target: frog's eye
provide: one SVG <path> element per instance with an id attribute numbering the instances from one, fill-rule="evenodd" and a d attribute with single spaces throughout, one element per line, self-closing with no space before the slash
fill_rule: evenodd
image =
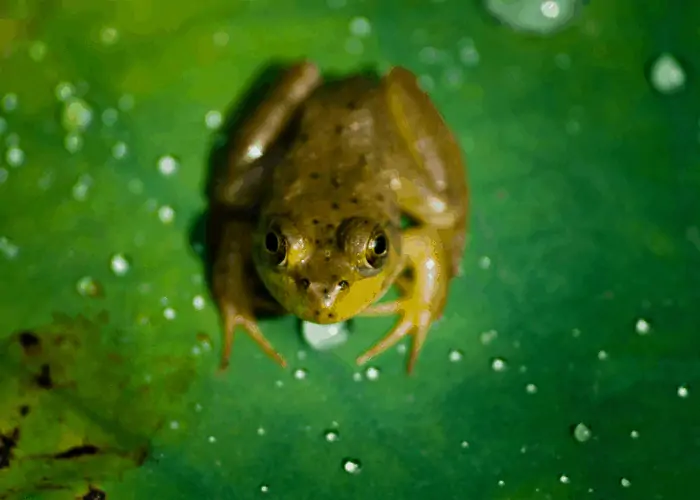
<path id="1" fill-rule="evenodd" d="M 270 230 L 265 234 L 264 247 L 265 252 L 271 256 L 272 260 L 275 265 L 282 265 L 285 263 L 287 255 L 287 240 L 275 230 Z"/>
<path id="2" fill-rule="evenodd" d="M 373 234 L 368 243 L 365 255 L 367 262 L 369 266 L 376 269 L 382 266 L 388 254 L 389 247 L 389 243 L 386 235 L 382 230 Z"/>

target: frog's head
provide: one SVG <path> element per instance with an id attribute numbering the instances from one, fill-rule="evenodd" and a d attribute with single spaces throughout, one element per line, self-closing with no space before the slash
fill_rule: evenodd
<path id="1" fill-rule="evenodd" d="M 254 239 L 253 259 L 259 276 L 273 297 L 287 310 L 303 320 L 323 324 L 342 322 L 358 314 L 383 295 L 395 278 L 401 262 L 401 233 L 397 226 L 386 220 L 377 220 L 367 217 L 352 217 L 335 223 L 322 217 L 310 221 L 296 220 L 292 215 L 266 217 L 262 220 Z"/>

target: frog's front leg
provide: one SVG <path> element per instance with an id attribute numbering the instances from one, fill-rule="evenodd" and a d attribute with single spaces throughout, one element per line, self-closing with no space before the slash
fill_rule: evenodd
<path id="1" fill-rule="evenodd" d="M 406 230 L 403 235 L 402 249 L 406 262 L 413 274 L 410 285 L 403 283 L 401 287 L 406 295 L 400 299 L 392 302 L 380 303 L 365 310 L 363 315 L 373 315 L 400 314 L 401 318 L 391 332 L 357 359 L 357 364 L 363 364 L 393 346 L 406 335 L 414 335 L 407 366 L 408 373 L 412 372 L 430 327 L 434 320 L 440 317 L 445 303 L 450 275 L 450 261 L 439 236 L 434 228 L 426 226 Z"/>
<path id="2" fill-rule="evenodd" d="M 214 187 L 214 197 L 216 202 L 230 207 L 239 207 L 255 203 L 259 197 L 259 189 L 263 183 L 264 175 L 268 170 L 264 158 L 272 149 L 281 133 L 289 123 L 299 106 L 320 85 L 321 77 L 318 68 L 310 62 L 302 62 L 289 68 L 271 90 L 271 92 L 236 132 L 229 151 L 225 170 L 218 177 Z"/>
<path id="3" fill-rule="evenodd" d="M 215 257 L 213 273 L 213 292 L 223 318 L 224 328 L 224 341 L 220 369 L 225 370 L 228 366 L 236 328 L 240 325 L 268 356 L 284 367 L 287 361 L 274 349 L 261 332 L 254 314 L 255 309 L 259 306 L 251 288 L 250 263 L 251 239 L 253 229 L 253 223 L 246 220 L 230 220 L 225 223 L 223 236 Z"/>

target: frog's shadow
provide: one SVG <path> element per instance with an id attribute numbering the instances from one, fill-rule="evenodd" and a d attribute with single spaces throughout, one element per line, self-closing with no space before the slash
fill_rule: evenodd
<path id="1" fill-rule="evenodd" d="M 190 248 L 201 261 L 204 276 L 208 290 L 212 295 L 213 277 L 214 251 L 220 243 L 220 229 L 225 212 L 213 202 L 213 188 L 217 175 L 226 164 L 228 151 L 231 146 L 231 138 L 264 99 L 283 74 L 290 66 L 290 62 L 275 61 L 265 66 L 253 79 L 252 83 L 237 101 L 226 111 L 224 123 L 218 132 L 213 135 L 205 162 L 207 171 L 203 188 L 208 207 L 193 219 L 188 234 Z M 368 66 L 363 66 L 352 72 L 358 75 L 377 80 L 379 76 L 375 68 Z M 324 84 L 328 85 L 343 79 L 348 74 L 338 73 L 323 73 Z M 275 316 L 267 312 L 264 316 Z"/>

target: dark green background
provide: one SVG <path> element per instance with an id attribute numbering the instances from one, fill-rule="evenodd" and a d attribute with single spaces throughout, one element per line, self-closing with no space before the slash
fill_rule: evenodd
<path id="1" fill-rule="evenodd" d="M 0 469 L 0 490 L 13 498 L 72 498 L 85 494 L 89 482 L 112 498 L 304 498 L 637 499 L 671 499 L 700 497 L 700 343 L 697 338 L 700 324 L 700 92 L 696 84 L 700 55 L 699 2 L 592 0 L 570 26 L 550 38 L 518 33 L 493 21 L 476 1 L 354 1 L 333 10 L 323 1 L 11 0 L 0 7 L 0 95 L 17 94 L 17 109 L 0 113 L 8 125 L 0 141 L 0 167 L 10 172 L 0 186 L 0 233 L 20 249 L 13 259 L 0 252 L 0 335 L 5 339 L 0 364 L 0 434 L 20 433 L 8 467 Z M 305 56 L 317 61 L 324 70 L 349 72 L 368 64 L 382 70 L 395 63 L 417 72 L 459 137 L 468 158 L 472 203 L 472 242 L 464 258 L 465 276 L 455 280 L 444 320 L 434 326 L 413 377 L 404 375 L 404 357 L 393 350 L 376 360 L 379 379 L 355 381 L 353 359 L 387 330 L 392 319 L 360 319 L 348 343 L 329 353 L 313 352 L 302 343 L 293 318 L 263 322 L 263 330 L 293 365 L 283 372 L 242 336 L 235 346 L 230 371 L 223 377 L 215 375 L 220 345 L 219 320 L 202 279 L 202 264 L 190 244 L 191 227 L 206 205 L 203 189 L 212 134 L 203 121 L 208 110 L 228 111 L 269 62 Z M 61 82 L 71 82 L 95 114 L 79 153 L 66 152 L 55 88 Z M 688 77 L 686 90 L 672 97 L 657 94 L 645 74 L 652 59 L 666 50 L 681 60 Z M 358 56 L 345 51 L 351 18 L 365 15 L 373 27 Z M 103 125 L 99 115 L 126 94 L 133 96 L 134 108 L 121 112 L 114 126 Z M 22 353 L 14 334 L 31 328 L 40 339 L 41 353 Z M 87 443 L 99 447 L 97 455 L 56 461 L 50 455 Z M 30 381 L 44 361 L 52 366 L 54 388 L 42 390 Z M 23 166 L 11 168 L 5 160 L 8 134 L 26 154 Z M 114 252 L 125 252 L 132 264 L 126 276 L 114 276 L 108 262 Z M 179 170 L 169 178 L 158 173 L 157 159 L 167 153 L 179 158 Z M 75 284 L 90 275 L 101 285 L 101 297 L 80 296 Z M 464 65 L 458 56 L 469 37 L 479 53 L 478 65 Z M 75 200 L 72 187 L 86 174 L 92 181 L 85 200 Z M 174 207 L 175 221 L 164 225 L 155 213 L 161 204 Z M 361 474 L 347 474 L 340 465 L 346 457 L 361 460 Z M 581 422 L 591 429 L 590 440 L 577 442 L 571 429 Z M 104 27 L 114 27 L 120 37 L 107 46 L 99 38 Z M 129 147 L 125 158 L 114 159 L 111 148 L 120 140 Z M 647 336 L 634 332 L 640 317 L 652 324 Z M 140 468 L 134 457 L 150 441 L 149 456 Z M 340 440 L 328 443 L 323 434 L 336 424 Z M 441 50 L 438 60 L 425 60 L 427 46 Z M 207 299 L 203 311 L 191 306 L 198 293 Z M 507 370 L 492 370 L 493 358 L 505 359 Z M 164 319 L 164 297 L 178 316 Z M 213 42 L 217 31 L 229 37 L 224 47 Z M 447 359 L 453 348 L 464 353 L 459 363 Z M 498 331 L 492 342 L 482 342 L 482 332 Z M 67 334 L 75 347 L 57 347 Z M 302 381 L 292 375 L 300 367 L 308 373 Z"/>

